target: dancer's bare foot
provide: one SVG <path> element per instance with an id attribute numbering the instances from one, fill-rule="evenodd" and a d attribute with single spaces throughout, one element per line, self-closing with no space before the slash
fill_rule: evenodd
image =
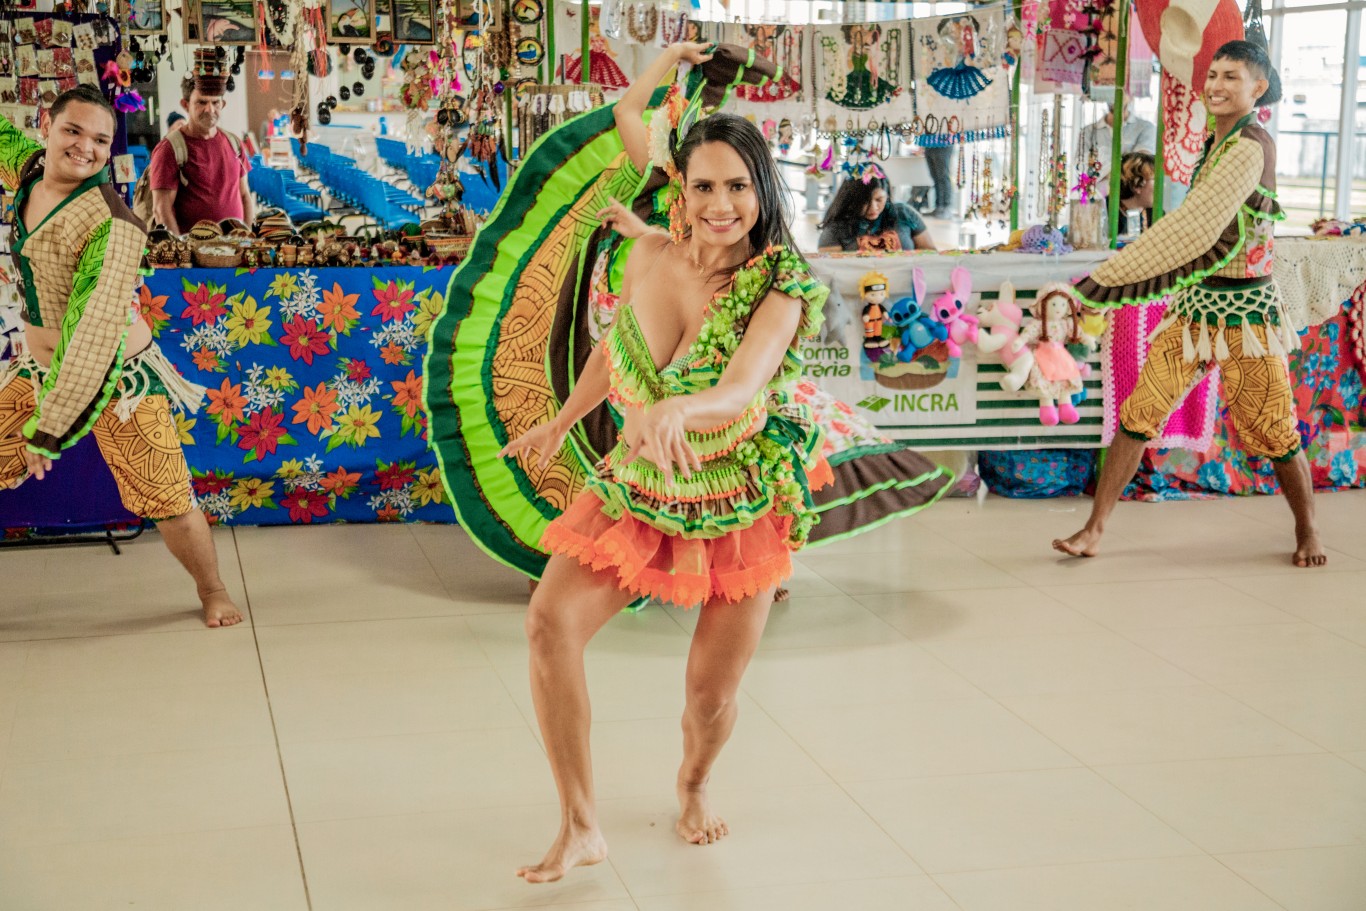
<path id="1" fill-rule="evenodd" d="M 201 596 L 204 618 L 207 627 L 214 628 L 236 625 L 242 621 L 243 617 L 225 589 L 221 589 Z"/>
<path id="2" fill-rule="evenodd" d="M 773 602 L 776 603 L 786 602 L 790 597 L 790 591 L 785 587 L 779 587 L 774 591 Z"/>
<path id="3" fill-rule="evenodd" d="M 1067 555 L 1074 556 L 1091 557 L 1097 554 L 1101 533 L 1087 527 L 1065 539 L 1055 539 L 1052 543 L 1053 549 Z"/>
<path id="4" fill-rule="evenodd" d="M 1301 568 L 1316 567 L 1326 565 L 1327 557 L 1321 544 L 1316 529 L 1303 532 L 1297 530 L 1297 547 L 1293 557 L 1294 565 Z"/>
<path id="5" fill-rule="evenodd" d="M 562 878 L 573 867 L 594 865 L 607 859 L 607 845 L 596 825 L 589 830 L 565 825 L 542 861 L 538 864 L 522 867 L 517 870 L 517 875 L 529 883 L 553 882 Z"/>
<path id="6" fill-rule="evenodd" d="M 705 785 L 689 785 L 679 782 L 677 788 L 680 805 L 680 817 L 676 825 L 676 831 L 686 841 L 693 844 L 705 845 L 718 841 L 730 832 L 725 821 L 711 811 Z"/>

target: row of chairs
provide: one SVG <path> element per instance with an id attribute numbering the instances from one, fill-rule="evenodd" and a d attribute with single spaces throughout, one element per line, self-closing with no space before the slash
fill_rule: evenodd
<path id="1" fill-rule="evenodd" d="M 421 201 L 356 167 L 353 159 L 327 151 L 325 147 L 309 144 L 309 163 L 316 169 L 319 179 L 335 198 L 367 214 L 385 230 L 394 230 L 407 224 L 420 223 L 423 205 Z"/>
<path id="2" fill-rule="evenodd" d="M 268 205 L 281 208 L 294 224 L 323 219 L 323 211 L 320 206 L 321 196 L 318 190 L 297 179 L 292 171 L 267 167 L 260 155 L 255 155 L 251 161 L 252 167 L 248 174 L 248 185 L 253 192 Z M 314 199 L 314 203 L 306 202 L 305 199 Z"/>
<path id="3" fill-rule="evenodd" d="M 424 200 L 358 169 L 354 159 L 333 152 L 325 145 L 316 142 L 308 144 L 306 155 L 300 147 L 296 153 L 302 165 L 312 169 L 334 197 L 369 214 L 382 226 L 391 229 L 404 224 L 420 222 L 425 208 Z"/>
<path id="4" fill-rule="evenodd" d="M 397 170 L 406 174 L 417 194 L 425 194 L 434 181 L 440 164 L 440 157 L 434 154 L 411 154 L 405 143 L 384 137 L 375 137 L 380 159 Z"/>

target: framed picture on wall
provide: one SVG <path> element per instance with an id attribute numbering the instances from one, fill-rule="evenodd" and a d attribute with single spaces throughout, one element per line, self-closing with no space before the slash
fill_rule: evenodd
<path id="1" fill-rule="evenodd" d="M 372 44 L 375 39 L 375 19 L 374 0 L 327 0 L 327 42 L 337 44 Z"/>
<path id="2" fill-rule="evenodd" d="M 430 45 L 434 43 L 435 17 L 435 0 L 392 0 L 392 17 L 394 41 L 398 43 Z"/>
<path id="3" fill-rule="evenodd" d="M 207 44 L 256 46 L 259 42 L 255 6 L 255 0 L 199 0 L 200 10 L 200 41 Z"/>
<path id="4" fill-rule="evenodd" d="M 166 14 L 163 0 L 130 0 L 130 34 L 160 34 L 165 32 L 166 20 Z"/>
<path id="5" fill-rule="evenodd" d="M 182 0 L 181 10 L 183 37 L 187 43 L 198 43 L 200 39 L 201 17 L 200 0 Z"/>

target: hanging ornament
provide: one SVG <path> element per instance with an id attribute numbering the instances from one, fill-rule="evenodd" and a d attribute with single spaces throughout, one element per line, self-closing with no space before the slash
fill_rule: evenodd
<path id="1" fill-rule="evenodd" d="M 518 41 L 516 49 L 516 59 L 522 66 L 535 66 L 541 63 L 545 56 L 544 47 L 539 39 L 532 37 L 524 37 Z"/>
<path id="2" fill-rule="evenodd" d="M 541 0 L 515 0 L 512 6 L 512 14 L 514 19 L 521 24 L 528 25 L 539 23 L 544 15 L 544 8 Z"/>

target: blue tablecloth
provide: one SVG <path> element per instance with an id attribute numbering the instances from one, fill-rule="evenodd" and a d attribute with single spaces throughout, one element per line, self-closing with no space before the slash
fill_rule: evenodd
<path id="1" fill-rule="evenodd" d="M 427 448 L 421 388 L 426 329 L 441 306 L 452 268 L 393 267 L 370 269 L 163 270 L 149 278 L 140 295 L 140 308 L 155 328 L 162 349 L 187 378 L 210 388 L 200 413 L 178 419 L 199 503 L 211 521 L 227 524 L 270 524 L 348 521 L 453 521 L 433 454 Z"/>

